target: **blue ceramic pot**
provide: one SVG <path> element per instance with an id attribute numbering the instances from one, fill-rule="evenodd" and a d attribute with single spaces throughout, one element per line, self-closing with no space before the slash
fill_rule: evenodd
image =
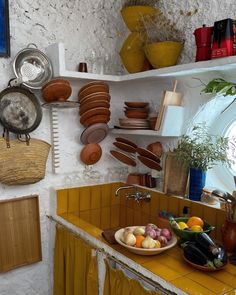
<path id="1" fill-rule="evenodd" d="M 189 191 L 189 199 L 192 200 L 196 201 L 200 201 L 201 199 L 202 190 L 205 185 L 206 177 L 206 171 L 204 171 L 194 168 L 190 168 L 190 172 Z"/>

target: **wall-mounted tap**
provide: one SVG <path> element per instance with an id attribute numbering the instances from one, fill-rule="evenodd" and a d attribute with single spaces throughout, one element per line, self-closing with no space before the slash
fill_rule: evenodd
<path id="1" fill-rule="evenodd" d="M 119 196 L 119 191 L 125 189 L 135 188 L 135 186 L 131 185 L 127 186 L 122 186 L 118 188 L 115 192 L 115 195 L 116 197 Z"/>
<path id="2" fill-rule="evenodd" d="M 119 196 L 119 191 L 125 189 L 131 189 L 131 188 L 135 190 L 134 194 L 132 194 L 126 193 L 125 195 L 127 199 L 133 199 L 138 202 L 142 200 L 149 201 L 151 200 L 151 194 L 148 192 L 143 192 L 145 193 L 140 192 L 136 186 L 132 185 L 128 186 L 123 186 L 118 188 L 115 193 L 115 196 Z"/>

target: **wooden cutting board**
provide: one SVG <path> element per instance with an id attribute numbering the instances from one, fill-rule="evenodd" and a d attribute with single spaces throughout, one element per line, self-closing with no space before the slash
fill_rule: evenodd
<path id="1" fill-rule="evenodd" d="M 189 169 L 185 167 L 182 163 L 176 160 L 174 156 L 174 153 L 168 152 L 165 160 L 164 179 L 164 185 L 163 187 L 164 193 L 173 194 L 179 196 L 185 196 L 188 180 L 188 173 Z"/>
<path id="2" fill-rule="evenodd" d="M 41 247 L 40 227 L 39 212 L 38 196 L 34 195 L 8 200 L 0 201 L 0 272 L 5 272 L 18 267 L 40 261 L 42 260 Z"/>

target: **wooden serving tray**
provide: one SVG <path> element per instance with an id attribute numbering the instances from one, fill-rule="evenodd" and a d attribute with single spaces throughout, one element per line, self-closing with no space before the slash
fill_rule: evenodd
<path id="1" fill-rule="evenodd" d="M 0 202 L 0 272 L 5 272 L 20 266 L 31 264 L 42 260 L 40 229 L 39 210 L 38 195 L 32 195 L 24 197 L 1 201 Z"/>

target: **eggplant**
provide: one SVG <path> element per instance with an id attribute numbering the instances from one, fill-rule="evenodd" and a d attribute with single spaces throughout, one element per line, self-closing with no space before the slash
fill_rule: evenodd
<path id="1" fill-rule="evenodd" d="M 204 253 L 209 254 L 214 256 L 212 257 L 218 257 L 216 256 L 220 253 L 220 249 L 219 248 L 209 236 L 209 235 L 203 232 L 204 233 L 199 233 L 196 235 L 195 236 L 195 240 L 197 244 L 198 244 L 200 248 L 204 250 Z"/>
<path id="2" fill-rule="evenodd" d="M 208 267 L 216 269 L 212 261 L 210 261 L 207 255 L 206 255 L 197 247 L 195 243 L 188 242 L 181 245 L 183 248 L 185 258 L 191 262 L 196 264 L 199 265 Z"/>
<path id="3" fill-rule="evenodd" d="M 219 247 L 219 255 L 218 253 L 217 257 L 214 258 L 213 262 L 216 268 L 217 268 L 221 267 L 227 263 L 228 258 L 227 253 L 224 249 L 225 248 Z"/>

